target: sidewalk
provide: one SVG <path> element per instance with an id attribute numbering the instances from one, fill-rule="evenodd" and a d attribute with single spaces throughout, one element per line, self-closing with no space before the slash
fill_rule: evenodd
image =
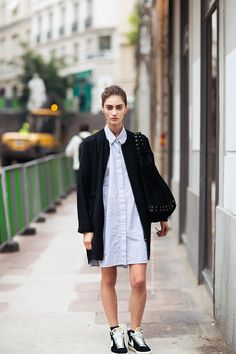
<path id="1" fill-rule="evenodd" d="M 88 268 L 81 236 L 77 234 L 76 203 L 75 194 L 71 194 L 58 209 L 55 215 L 46 215 L 47 221 L 43 224 L 37 224 L 37 236 L 17 236 L 20 243 L 20 252 L 12 254 L 0 254 L 0 354 L 105 354 L 110 353 L 109 327 L 106 323 L 99 297 L 99 288 L 100 274 L 98 268 Z M 229 354 L 213 320 L 211 301 L 203 286 L 197 286 L 194 278 L 186 262 L 184 247 L 176 244 L 172 236 L 154 241 L 154 263 L 149 263 L 148 299 L 143 324 L 144 332 L 154 354 Z M 117 288 L 119 300 L 120 320 L 124 329 L 129 319 L 127 315 L 129 292 L 127 269 L 119 269 Z"/>

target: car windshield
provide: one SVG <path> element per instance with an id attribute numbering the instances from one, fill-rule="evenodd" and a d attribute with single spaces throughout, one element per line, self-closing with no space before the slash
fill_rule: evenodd
<path id="1" fill-rule="evenodd" d="M 30 120 L 30 130 L 31 132 L 42 133 L 54 133 L 55 131 L 55 129 L 56 117 L 52 116 L 38 116 L 34 115 Z"/>

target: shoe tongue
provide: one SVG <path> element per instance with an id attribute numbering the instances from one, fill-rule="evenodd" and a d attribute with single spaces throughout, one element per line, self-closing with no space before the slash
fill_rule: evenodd
<path id="1" fill-rule="evenodd" d="M 117 327 L 113 329 L 113 332 L 120 332 L 121 330 L 121 328 L 119 327 Z"/>

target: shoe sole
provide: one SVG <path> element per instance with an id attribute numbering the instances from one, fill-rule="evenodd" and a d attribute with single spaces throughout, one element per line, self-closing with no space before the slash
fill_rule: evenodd
<path id="1" fill-rule="evenodd" d="M 125 353 L 121 353 L 124 354 L 128 354 L 128 349 Z M 111 353 L 116 354 L 116 352 L 113 352 L 111 349 Z"/>
<path id="2" fill-rule="evenodd" d="M 128 349 L 125 353 L 121 353 L 124 354 L 128 354 Z M 113 352 L 111 349 L 111 353 L 116 354 L 116 352 Z"/>
<path id="3" fill-rule="evenodd" d="M 129 344 L 128 343 L 128 348 L 138 354 L 151 354 L 152 352 L 153 351 L 141 352 L 136 350 Z"/>

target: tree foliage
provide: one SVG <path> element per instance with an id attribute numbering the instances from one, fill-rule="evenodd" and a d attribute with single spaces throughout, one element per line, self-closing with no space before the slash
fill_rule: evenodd
<path id="1" fill-rule="evenodd" d="M 138 45 L 140 33 L 140 9 L 138 5 L 136 5 L 134 10 L 132 14 L 130 15 L 128 20 L 131 28 L 129 32 L 126 32 L 126 36 L 128 39 L 130 44 L 136 46 Z"/>
<path id="2" fill-rule="evenodd" d="M 60 67 L 61 62 L 54 57 L 51 58 L 49 62 L 46 62 L 41 55 L 38 54 L 24 45 L 24 52 L 20 59 L 20 65 L 22 69 L 19 78 L 23 86 L 23 91 L 21 99 L 24 104 L 28 101 L 29 91 L 27 85 L 29 81 L 33 76 L 33 74 L 37 72 L 42 79 L 44 80 L 46 88 L 47 95 L 49 101 L 55 101 L 59 102 L 66 97 L 67 85 L 67 78 L 60 77 L 58 72 Z"/>

